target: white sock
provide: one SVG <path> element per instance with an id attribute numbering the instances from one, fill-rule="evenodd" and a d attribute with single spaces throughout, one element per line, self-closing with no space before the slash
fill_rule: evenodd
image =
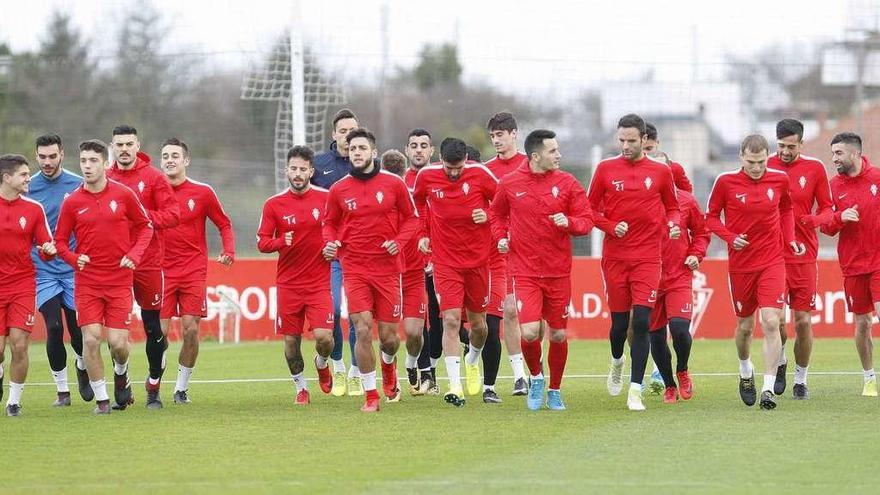
<path id="1" fill-rule="evenodd" d="M 340 360 L 331 359 L 330 362 L 331 361 L 334 373 L 342 373 L 344 374 L 346 370 L 345 366 L 344 361 L 340 359 Z"/>
<path id="2" fill-rule="evenodd" d="M 781 350 L 780 359 L 778 365 L 788 364 L 787 363 L 787 359 L 785 351 L 785 345 L 781 345 Z"/>
<path id="3" fill-rule="evenodd" d="M 95 396 L 95 400 L 98 401 L 109 400 L 105 379 L 101 379 L 96 381 L 90 381 L 90 384 Z"/>
<path id="4" fill-rule="evenodd" d="M 348 377 L 349 379 L 355 377 L 361 376 L 360 369 L 356 366 L 351 366 L 349 369 L 348 373 Z"/>
<path id="5" fill-rule="evenodd" d="M 802 367 L 796 364 L 795 368 L 794 383 L 797 384 L 802 384 L 806 385 L 808 367 Z"/>
<path id="6" fill-rule="evenodd" d="M 517 354 L 511 355 L 510 354 L 509 359 L 512 369 L 514 377 L 514 381 L 525 377 L 524 360 L 522 352 Z"/>
<path id="7" fill-rule="evenodd" d="M 381 358 L 383 363 L 388 364 L 392 364 L 394 361 L 395 356 L 388 354 L 386 354 L 383 350 L 381 353 Z"/>
<path id="8" fill-rule="evenodd" d="M 433 370 L 434 369 L 437 367 L 437 362 L 438 364 L 439 360 L 440 359 L 431 357 L 430 360 L 430 366 Z M 0 373 L 0 376 L 2 376 L 2 373 Z"/>
<path id="9" fill-rule="evenodd" d="M 461 359 L 456 356 L 446 356 L 444 359 L 448 378 L 450 385 L 450 390 L 455 391 L 461 390 L 460 363 Z"/>
<path id="10" fill-rule="evenodd" d="M 302 372 L 295 375 L 290 375 L 295 385 L 297 392 L 308 389 L 307 382 Z"/>
<path id="11" fill-rule="evenodd" d="M 469 351 L 465 357 L 467 364 L 471 366 L 476 365 L 479 361 L 482 349 L 483 348 L 476 348 L 473 344 L 469 344 Z"/>
<path id="12" fill-rule="evenodd" d="M 184 391 L 188 390 L 188 384 L 191 376 L 193 372 L 194 368 L 186 367 L 182 365 L 178 365 L 178 372 L 176 384 L 175 391 Z"/>
<path id="13" fill-rule="evenodd" d="M 634 390 L 640 394 L 641 394 L 642 390 L 642 385 L 638 383 L 632 382 L 630 384 L 630 391 Z"/>
<path id="14" fill-rule="evenodd" d="M 619 358 L 613 358 L 612 356 L 611 362 L 613 365 L 618 366 L 622 366 L 625 362 L 625 358 L 626 357 L 622 356 Z"/>
<path id="15" fill-rule="evenodd" d="M 761 391 L 771 391 L 772 393 L 774 387 L 776 376 L 775 374 L 764 374 L 763 377 L 763 383 Z"/>
<path id="16" fill-rule="evenodd" d="M 125 374 L 128 370 L 128 360 L 124 363 L 119 363 L 114 360 L 113 363 L 114 373 L 117 375 L 121 375 Z"/>
<path id="17" fill-rule="evenodd" d="M 52 375 L 57 388 L 57 392 L 69 392 L 68 379 L 67 367 L 66 366 L 61 370 L 56 372 L 50 369 Z"/>
<path id="18" fill-rule="evenodd" d="M 413 356 L 407 353 L 405 361 L 405 367 L 408 369 L 416 368 L 418 364 L 418 355 Z"/>
<path id="19" fill-rule="evenodd" d="M 875 372 L 873 368 L 872 368 L 868 370 L 863 370 L 864 377 L 864 381 L 866 382 L 870 380 L 875 378 Z"/>
<path id="20" fill-rule="evenodd" d="M 7 406 L 13 404 L 20 404 L 20 401 L 24 386 L 24 383 L 17 383 L 10 381 L 9 384 L 9 396 L 7 402 Z"/>
<path id="21" fill-rule="evenodd" d="M 157 378 L 149 377 L 148 376 L 147 381 L 150 385 L 157 385 L 161 380 L 161 378 Z"/>
<path id="22" fill-rule="evenodd" d="M 317 369 L 325 369 L 328 365 L 328 358 L 324 357 L 319 354 L 317 354 L 315 358 L 315 364 Z"/>
<path id="23" fill-rule="evenodd" d="M 361 373 L 362 383 L 363 388 L 365 391 L 376 390 L 376 373 L 377 372 L 373 371 L 368 373 Z"/>
<path id="24" fill-rule="evenodd" d="M 86 368 L 83 357 L 80 355 L 76 354 L 75 360 L 76 368 L 80 370 L 86 370 Z"/>
<path id="25" fill-rule="evenodd" d="M 741 378 L 745 379 L 749 378 L 753 376 L 753 367 L 752 363 L 748 357 L 746 360 L 739 360 L 740 376 Z"/>
<path id="26" fill-rule="evenodd" d="M 491 390 L 493 391 L 495 390 L 495 386 L 493 385 L 485 385 L 484 383 L 483 387 L 483 391 Z"/>
<path id="27" fill-rule="evenodd" d="M 534 375 L 530 375 L 532 379 L 543 379 L 544 377 L 543 372 L 539 370 L 538 374 Z"/>

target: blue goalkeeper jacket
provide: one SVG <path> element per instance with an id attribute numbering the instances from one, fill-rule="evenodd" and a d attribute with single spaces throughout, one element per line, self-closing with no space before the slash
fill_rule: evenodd
<path id="1" fill-rule="evenodd" d="M 28 197 L 37 201 L 43 206 L 49 225 L 53 232 L 56 227 L 62 202 L 69 194 L 82 184 L 83 178 L 66 170 L 62 169 L 62 173 L 53 179 L 47 178 L 42 172 L 38 172 L 31 177 L 29 188 Z M 74 273 L 72 267 L 57 257 L 47 262 L 39 258 L 34 248 L 31 254 L 36 270 L 38 278 L 72 278 Z M 71 250 L 75 250 L 75 240 L 71 239 Z"/>

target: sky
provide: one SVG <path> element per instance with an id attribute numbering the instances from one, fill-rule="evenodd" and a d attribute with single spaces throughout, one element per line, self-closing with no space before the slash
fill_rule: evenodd
<path id="1" fill-rule="evenodd" d="M 413 0 L 254 0 L 244 1 L 190 0 L 186 1 L 152 0 L 167 15 L 171 29 L 164 50 L 203 54 L 223 65 L 247 64 L 266 50 L 276 36 L 291 25 L 298 4 L 305 41 L 315 48 L 323 64 L 350 77 L 376 78 L 382 66 L 381 10 L 387 7 L 390 66 L 413 67 L 424 43 L 457 42 L 466 80 L 484 82 L 517 94 L 567 92 L 580 87 L 643 76 L 652 69 L 655 80 L 679 82 L 720 79 L 726 52 L 746 56 L 772 44 L 815 43 L 845 38 L 848 21 L 877 22 L 877 0 L 815 1 L 791 1 L 743 0 L 725 3 L 702 0 L 609 1 L 603 0 L 486 1 L 446 0 L 438 3 Z M 99 53 L 110 54 L 112 34 L 133 0 L 28 0 L 0 0 L 0 38 L 17 50 L 35 49 L 44 30 L 46 16 L 54 9 L 70 10 L 76 25 L 94 42 Z"/>

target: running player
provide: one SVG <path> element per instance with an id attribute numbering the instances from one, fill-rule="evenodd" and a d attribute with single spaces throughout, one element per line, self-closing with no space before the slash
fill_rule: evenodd
<path id="1" fill-rule="evenodd" d="M 185 404 L 191 402 L 187 392 L 190 378 L 193 372 L 199 349 L 199 329 L 200 319 L 207 316 L 206 288 L 208 251 L 205 228 L 206 220 L 210 219 L 219 231 L 223 248 L 216 261 L 228 267 L 235 261 L 235 238 L 231 222 L 212 187 L 187 177 L 187 170 L 191 162 L 191 156 L 188 146 L 177 138 L 170 138 L 162 145 L 161 156 L 162 167 L 173 189 L 181 213 L 178 225 L 163 232 L 165 239 L 165 254 L 162 267 L 165 275 L 163 304 L 161 312 L 162 333 L 167 335 L 172 317 L 179 317 L 182 329 L 182 344 L 178 361 L 178 373 L 173 396 L 174 404 Z"/>
<path id="2" fill-rule="evenodd" d="M 736 344 L 740 362 L 740 397 L 747 406 L 755 405 L 756 393 L 753 367 L 750 357 L 752 336 L 755 325 L 755 311 L 760 309 L 763 334 L 764 375 L 760 403 L 761 409 L 774 409 L 777 404 L 773 390 L 781 347 L 779 332 L 785 289 L 785 251 L 789 249 L 799 257 L 805 254 L 805 247 L 795 241 L 794 225 L 788 179 L 784 172 L 767 168 L 769 145 L 764 137 L 756 134 L 748 136 L 743 140 L 740 153 L 741 170 L 719 174 L 711 191 L 706 216 L 706 227 L 728 245 L 730 284 L 734 310 L 737 317 Z"/>

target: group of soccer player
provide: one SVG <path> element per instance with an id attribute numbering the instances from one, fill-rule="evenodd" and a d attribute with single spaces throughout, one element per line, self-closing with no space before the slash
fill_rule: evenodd
<path id="1" fill-rule="evenodd" d="M 657 128 L 633 113 L 620 118 L 616 134 L 621 154 L 597 163 L 587 191 L 573 175 L 560 169 L 561 151 L 554 132 L 538 128 L 524 138 L 524 153 L 517 149 L 517 122 L 510 112 L 495 113 L 485 126 L 498 155 L 483 164 L 476 149 L 451 136 L 440 142 L 438 163 L 430 131 L 418 127 L 408 134 L 404 154 L 392 149 L 380 155 L 375 137 L 348 108 L 333 116 L 333 145 L 321 155 L 301 144 L 289 149 L 285 173 L 291 187 L 265 201 L 255 242 L 262 253 L 278 253 L 276 327 L 296 392 L 295 405 L 310 403 L 301 344 L 304 331 L 312 331 L 319 386 L 324 394 L 364 396 L 363 412 L 380 410 L 373 339 L 377 329 L 383 394 L 388 402 L 401 401 L 396 365 L 401 333 L 406 336 L 405 364 L 410 395 L 440 395 L 436 367 L 442 356 L 448 384 L 442 401 L 461 408 L 472 395 L 490 404 L 503 402 L 495 388 L 504 339 L 514 376 L 513 395 L 525 395 L 528 409 L 565 410 L 560 388 L 568 355 L 566 330 L 571 298 L 572 237 L 588 235 L 595 226 L 604 236 L 601 267 L 611 319 L 608 392 L 615 396 L 622 393 L 625 343 L 629 341 L 631 362 L 627 409 L 644 411 L 642 385 L 650 354 L 659 374 L 665 404 L 692 398 L 695 389 L 687 367 L 691 349 L 692 281 L 714 233 L 727 244 L 740 371 L 739 393 L 746 406 L 759 402 L 750 350 L 758 311 L 763 335 L 764 374 L 759 405 L 772 410 L 786 387 L 785 304 L 792 309 L 796 336 L 793 399 L 808 399 L 807 374 L 812 347 L 811 311 L 816 307 L 818 230 L 839 236 L 838 249 L 848 309 L 855 314 L 856 344 L 864 372 L 863 396 L 877 396 L 871 337 L 872 312 L 880 310 L 880 208 L 880 174 L 862 154 L 859 135 L 840 133 L 831 142 L 832 161 L 839 173 L 829 181 L 822 161 L 802 155 L 803 124 L 790 118 L 778 122 L 776 154 L 762 135 L 746 136 L 740 150 L 741 168 L 718 176 L 703 215 L 682 166 L 660 152 Z M 12 353 L 6 415 L 18 416 L 28 366 L 27 345 L 36 307 L 46 320 L 48 357 L 60 408 L 71 404 L 63 336 L 65 323 L 74 353 L 79 395 L 86 401 L 96 400 L 96 414 L 125 409 L 135 402 L 128 370 L 132 295 L 140 308 L 146 338 L 146 408 L 161 409 L 160 389 L 172 316 L 180 318 L 182 344 L 173 401 L 189 404 L 188 386 L 198 354 L 200 318 L 206 317 L 207 218 L 219 229 L 223 247 L 217 262 L 230 266 L 236 257 L 232 225 L 212 187 L 187 177 L 191 157 L 187 144 L 171 137 L 161 147 L 161 172 L 141 150 L 136 129 L 124 125 L 113 128 L 111 149 L 98 139 L 79 143 L 81 177 L 64 170 L 62 138 L 53 134 L 37 137 L 35 151 L 40 170 L 31 177 L 24 155 L 0 156 L 0 228 L 4 241 L 0 246 L 0 397 L 3 377 L 2 357 L 8 337 Z M 99 347 L 106 337 L 113 363 L 114 403 L 110 403 Z M 352 365 L 347 372 L 343 358 L 342 290 L 347 301 Z M 542 342 L 546 337 L 549 384 L 545 381 Z M 676 359 L 674 373 L 668 340 L 670 335 Z"/>

